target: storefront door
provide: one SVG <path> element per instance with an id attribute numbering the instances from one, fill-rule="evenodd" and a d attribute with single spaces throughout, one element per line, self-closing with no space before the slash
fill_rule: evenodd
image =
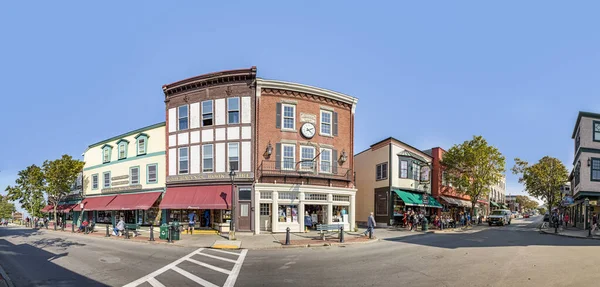
<path id="1" fill-rule="evenodd" d="M 248 202 L 240 202 L 239 210 L 239 214 L 238 229 L 241 230 L 250 230 L 250 203 Z"/>

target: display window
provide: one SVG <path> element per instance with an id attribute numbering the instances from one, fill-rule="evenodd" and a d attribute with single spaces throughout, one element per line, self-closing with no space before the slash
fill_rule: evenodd
<path id="1" fill-rule="evenodd" d="M 332 221 L 335 222 L 346 222 L 348 219 L 348 207 L 346 206 L 333 206 L 333 214 Z"/>
<path id="2" fill-rule="evenodd" d="M 112 222 L 112 211 L 99 211 L 97 212 L 96 223 L 102 223 L 111 224 Z"/>
<path id="3" fill-rule="evenodd" d="M 280 222 L 293 223 L 298 223 L 297 205 L 279 205 L 278 212 L 279 223 Z"/>

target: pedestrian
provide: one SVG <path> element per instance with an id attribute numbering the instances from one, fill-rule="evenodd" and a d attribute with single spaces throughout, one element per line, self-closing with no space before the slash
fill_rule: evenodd
<path id="1" fill-rule="evenodd" d="M 370 231 L 371 236 L 374 236 L 374 229 L 376 225 L 376 223 L 374 217 L 374 213 L 372 212 L 370 212 L 370 216 L 368 217 L 367 224 L 367 229 L 364 233 L 364 234 L 366 237 L 369 233 Z"/>
<path id="2" fill-rule="evenodd" d="M 122 216 L 121 216 L 118 223 L 117 224 L 113 231 L 115 236 L 122 236 L 125 228 L 125 223 Z"/>
<path id="3" fill-rule="evenodd" d="M 565 223 L 565 230 L 568 226 L 569 222 L 570 217 L 569 219 L 569 214 L 567 214 L 569 213 L 565 214 L 563 218 Z"/>
<path id="4" fill-rule="evenodd" d="M 467 225 L 471 225 L 471 217 L 470 213 L 467 213 Z"/>
<path id="5" fill-rule="evenodd" d="M 188 214 L 189 223 L 188 221 L 188 228 L 186 230 L 186 234 L 187 234 L 189 230 L 192 235 L 194 230 L 195 224 L 195 211 L 193 211 Z"/>
<path id="6" fill-rule="evenodd" d="M 591 233 L 593 234 L 596 230 L 597 228 L 598 218 L 596 213 L 593 213 L 592 220 Z"/>

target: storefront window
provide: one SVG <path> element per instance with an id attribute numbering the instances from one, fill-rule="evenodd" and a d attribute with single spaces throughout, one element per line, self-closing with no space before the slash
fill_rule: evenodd
<path id="1" fill-rule="evenodd" d="M 335 222 L 347 222 L 348 218 L 347 213 L 348 215 L 348 207 L 344 206 L 333 206 L 333 216 L 332 221 Z"/>
<path id="2" fill-rule="evenodd" d="M 294 223 L 298 223 L 297 205 L 279 205 L 278 212 L 278 213 L 279 222 Z"/>
<path id="3" fill-rule="evenodd" d="M 148 225 L 153 224 L 157 216 L 160 211 L 158 207 L 153 207 L 148 210 L 144 211 L 143 221 L 145 225 Z"/>
<path id="4" fill-rule="evenodd" d="M 327 222 L 327 205 L 305 205 L 305 211 L 311 216 L 312 220 L 313 223 L 318 224 L 326 224 Z"/>
<path id="5" fill-rule="evenodd" d="M 251 189 L 240 189 L 239 192 L 239 200 L 251 200 Z"/>
<path id="6" fill-rule="evenodd" d="M 126 224 L 135 224 L 136 222 L 135 214 L 135 210 L 128 210 L 124 211 L 120 211 L 119 216 L 119 217 L 115 219 L 120 220 L 121 217 L 124 217 L 124 220 Z"/>
<path id="7" fill-rule="evenodd" d="M 176 221 L 181 222 L 181 210 L 171 210 L 170 213 L 170 220 L 171 222 Z"/>
<path id="8" fill-rule="evenodd" d="M 96 223 L 105 223 L 109 224 L 112 223 L 112 211 L 98 211 L 97 214 Z"/>

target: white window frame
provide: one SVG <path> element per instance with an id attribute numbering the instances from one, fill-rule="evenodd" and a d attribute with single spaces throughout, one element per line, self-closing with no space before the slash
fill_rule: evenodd
<path id="1" fill-rule="evenodd" d="M 332 170 L 333 161 L 332 157 L 333 157 L 332 149 L 326 148 L 321 148 L 321 153 L 319 157 L 320 165 L 319 171 L 322 173 L 330 173 L 334 172 Z M 325 151 L 329 153 L 329 158 L 330 158 L 328 162 L 329 164 L 328 169 L 323 169 L 324 165 L 323 164 L 324 160 L 323 159 L 324 151 Z"/>
<path id="2" fill-rule="evenodd" d="M 283 130 L 296 130 L 296 105 L 290 104 L 282 104 L 281 117 L 281 126 Z M 293 113 L 292 122 L 293 124 L 291 128 L 285 126 L 285 120 L 286 118 L 285 113 L 285 109 L 286 107 L 290 107 L 293 109 Z"/>
<path id="3" fill-rule="evenodd" d="M 103 175 L 103 188 L 110 188 L 111 186 L 111 173 L 109 172 L 104 172 Z M 106 176 L 106 175 L 108 175 L 108 181 Z"/>
<path id="4" fill-rule="evenodd" d="M 92 177 L 92 190 L 97 190 L 99 186 L 99 178 L 98 174 L 93 174 Z"/>
<path id="5" fill-rule="evenodd" d="M 296 161 L 296 157 L 295 159 L 296 153 L 296 145 L 290 144 L 282 144 L 281 147 L 282 154 L 281 155 L 281 169 L 284 170 L 293 170 L 295 169 Z M 285 159 L 286 159 L 285 154 L 285 148 L 287 147 L 291 147 L 293 151 L 292 163 L 292 167 L 290 168 L 286 168 L 285 163 L 286 162 Z"/>
<path id="6" fill-rule="evenodd" d="M 203 173 L 210 173 L 214 172 L 215 169 L 214 164 L 214 145 L 212 144 L 204 144 L 206 145 L 202 145 L 202 165 Z M 211 161 L 211 169 L 209 170 L 206 169 L 205 162 L 206 159 L 210 159 Z M 207 158 L 206 155 L 205 148 L 210 146 L 211 154 L 210 158 Z"/>
<path id="7" fill-rule="evenodd" d="M 177 160 L 178 166 L 178 174 L 189 174 L 189 147 L 180 147 L 178 150 L 178 162 Z M 187 162 L 185 172 L 182 172 L 181 168 L 181 164 L 182 160 L 181 151 L 185 149 L 186 151 L 185 161 Z"/>
<path id="8" fill-rule="evenodd" d="M 188 105 L 182 105 L 178 107 L 177 108 L 177 123 L 178 131 L 181 130 L 188 130 L 189 128 L 189 113 L 190 113 Z M 187 123 L 187 127 L 185 129 L 181 129 L 180 124 L 181 119 L 183 119 L 183 118 L 180 111 L 182 107 L 186 107 L 186 114 L 185 118 Z"/>
<path id="9" fill-rule="evenodd" d="M 202 119 L 201 117 L 202 125 L 203 126 L 214 126 L 214 104 L 213 100 L 209 100 L 205 101 L 202 101 L 201 103 L 202 115 L 201 113 Z M 204 125 L 205 115 L 210 115 L 210 120 L 211 118 L 212 124 L 210 125 Z M 210 103 L 211 108 L 210 111 L 205 111 L 204 107 L 204 103 Z"/>
<path id="10" fill-rule="evenodd" d="M 118 149 L 119 159 L 123 159 L 127 158 L 127 146 L 126 142 L 122 141 L 124 142 L 119 143 Z M 123 156 L 121 156 L 121 153 L 123 153 Z"/>
<path id="11" fill-rule="evenodd" d="M 137 155 L 142 155 L 147 153 L 147 137 L 143 136 L 137 139 Z M 140 141 L 144 142 L 143 143 L 143 145 L 140 145 Z"/>
<path id="12" fill-rule="evenodd" d="M 110 159 L 111 155 L 111 149 L 107 147 L 103 149 L 103 163 L 106 163 L 110 162 L 111 158 Z"/>
<path id="13" fill-rule="evenodd" d="M 146 168 L 146 173 L 147 171 L 146 177 L 147 175 L 146 180 L 147 184 L 151 184 L 158 183 L 158 164 L 148 164 Z M 152 167 L 156 168 L 155 169 L 154 176 L 155 176 L 154 180 L 151 180 L 150 174 L 151 176 L 150 169 Z"/>
<path id="14" fill-rule="evenodd" d="M 134 166 L 136 167 L 130 167 L 129 171 L 130 175 L 130 185 L 139 184 L 140 182 L 140 170 L 139 166 Z M 133 175 L 133 170 L 137 170 L 137 182 L 134 182 Z"/>
<path id="15" fill-rule="evenodd" d="M 239 171 L 240 167 L 240 144 L 237 142 L 233 142 L 235 143 L 228 143 L 228 154 L 227 152 L 228 159 L 227 157 L 228 171 L 232 170 L 231 169 L 231 161 L 232 163 L 231 157 L 232 159 L 231 148 L 233 146 L 237 146 L 237 154 L 234 156 L 237 157 L 237 169 L 234 171 Z"/>
<path id="16" fill-rule="evenodd" d="M 314 170 L 315 164 L 315 163 L 313 159 L 315 158 L 316 150 L 314 146 L 308 146 L 302 145 L 304 146 L 300 146 L 300 161 L 302 161 L 302 163 L 300 163 L 300 168 L 303 170 Z M 303 155 L 303 150 L 305 149 L 311 149 L 312 151 L 312 157 L 310 158 L 304 158 Z M 313 160 L 311 163 L 305 162 L 303 161 L 306 160 Z"/>
<path id="17" fill-rule="evenodd" d="M 232 98 L 227 98 L 227 123 L 230 124 L 240 124 L 241 118 L 241 109 L 240 104 L 241 106 L 240 98 L 238 97 L 230 97 Z M 237 112 L 238 115 L 237 119 L 239 120 L 236 122 L 230 122 L 230 112 Z M 238 108 L 236 109 L 230 109 L 230 100 L 237 100 L 237 104 Z"/>
<path id="18" fill-rule="evenodd" d="M 333 121 L 333 112 L 325 110 L 321 110 L 320 117 L 320 133 L 323 135 L 331 136 L 332 135 Z M 325 113 L 329 114 L 329 120 L 331 120 L 327 123 L 323 121 L 323 114 Z M 328 125 L 329 127 L 329 133 L 327 133 L 323 131 L 323 127 L 324 125 Z"/>

